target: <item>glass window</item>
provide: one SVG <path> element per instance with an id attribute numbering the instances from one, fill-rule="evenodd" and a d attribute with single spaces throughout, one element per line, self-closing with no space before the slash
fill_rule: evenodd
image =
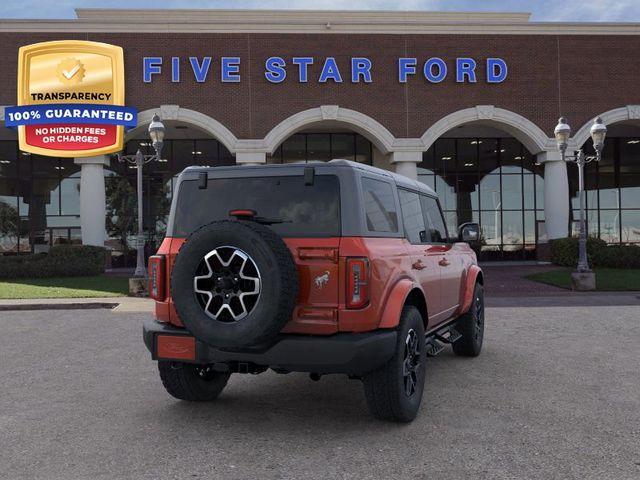
<path id="1" fill-rule="evenodd" d="M 621 171 L 620 181 L 621 205 L 622 208 L 640 208 L 640 174 L 624 173 L 623 175 Z"/>
<path id="2" fill-rule="evenodd" d="M 500 246 L 502 242 L 502 229 L 501 216 L 499 211 L 482 211 L 480 217 L 482 236 L 484 241 L 483 243 L 488 246 Z"/>
<path id="3" fill-rule="evenodd" d="M 621 214 L 622 238 L 622 242 L 629 243 L 636 243 L 640 242 L 640 210 L 623 210 Z"/>
<path id="4" fill-rule="evenodd" d="M 331 160 L 330 141 L 330 134 L 307 134 L 307 161 L 327 161 Z"/>
<path id="5" fill-rule="evenodd" d="M 61 196 L 61 215 L 80 215 L 80 178 L 67 178 L 62 180 L 60 184 L 61 186 L 60 190 Z"/>
<path id="6" fill-rule="evenodd" d="M 427 228 L 427 235 L 426 242 L 431 243 L 442 243 L 447 241 L 448 237 L 442 213 L 436 199 L 425 195 L 420 195 Z"/>
<path id="7" fill-rule="evenodd" d="M 47 157 L 38 155 L 30 155 L 32 162 L 32 177 L 56 177 L 59 175 L 59 171 L 60 167 L 58 158 Z"/>
<path id="8" fill-rule="evenodd" d="M 283 163 L 289 163 L 302 161 L 306 161 L 306 136 L 302 134 L 294 134 L 282 143 L 282 153 Z"/>
<path id="9" fill-rule="evenodd" d="M 502 202 L 501 198 L 500 179 L 500 175 L 487 175 L 480 180 L 480 201 L 481 209 L 486 210 L 500 210 Z"/>
<path id="10" fill-rule="evenodd" d="M 205 140 L 196 140 L 193 153 L 196 164 L 201 165 L 215 166 L 219 164 L 218 143 L 215 139 L 207 139 Z"/>
<path id="11" fill-rule="evenodd" d="M 478 169 L 481 175 L 485 175 L 493 173 L 498 173 L 498 163 L 497 144 L 497 140 L 493 139 L 477 139 L 480 143 L 477 144 L 479 152 L 479 164 Z"/>
<path id="12" fill-rule="evenodd" d="M 397 215 L 392 186 L 388 183 L 383 181 L 367 178 L 363 178 L 362 182 L 366 221 L 368 230 L 374 232 L 397 232 L 398 228 Z"/>
<path id="13" fill-rule="evenodd" d="M 448 172 L 455 172 L 456 147 L 456 143 L 455 139 L 439 139 L 435 145 L 435 174 L 444 175 Z"/>
<path id="14" fill-rule="evenodd" d="M 356 134 L 356 152 L 355 160 L 361 163 L 372 165 L 373 163 L 372 145 L 370 141 L 361 135 Z"/>
<path id="15" fill-rule="evenodd" d="M 502 175 L 502 208 L 512 210 L 520 210 L 523 208 L 522 203 L 522 175 Z"/>
<path id="16" fill-rule="evenodd" d="M 0 177 L 15 177 L 18 173 L 18 161 L 17 146 L 15 141 L 0 141 Z"/>
<path id="17" fill-rule="evenodd" d="M 619 138 L 620 144 L 619 150 L 620 154 L 620 174 L 622 179 L 624 175 L 631 173 L 640 174 L 640 138 Z M 605 151 L 610 142 L 606 140 L 605 145 Z"/>
<path id="18" fill-rule="evenodd" d="M 599 226 L 600 238 L 608 243 L 620 243 L 620 214 L 619 210 L 600 210 L 600 219 Z"/>
<path id="19" fill-rule="evenodd" d="M 478 171 L 478 148 L 486 146 L 482 144 L 478 144 L 479 139 L 458 139 L 456 143 L 457 145 L 456 149 L 457 157 L 457 169 L 458 173 L 474 173 Z"/>
<path id="20" fill-rule="evenodd" d="M 355 160 L 355 142 L 356 136 L 352 134 L 331 134 L 331 159 L 340 159 Z"/>
<path id="21" fill-rule="evenodd" d="M 172 140 L 172 158 L 170 163 L 171 167 L 170 171 L 172 175 L 177 175 L 183 171 L 187 167 L 195 164 L 194 153 L 195 149 L 194 140 Z"/>
<path id="22" fill-rule="evenodd" d="M 426 232 L 424 218 L 421 206 L 420 197 L 417 193 L 411 192 L 405 190 L 399 189 L 399 193 L 404 229 L 407 238 L 412 244 L 424 243 L 426 239 Z"/>
<path id="23" fill-rule="evenodd" d="M 510 245 L 520 245 L 524 243 L 523 220 L 523 216 L 521 211 L 504 211 L 502 215 L 503 243 L 505 246 Z"/>
<path id="24" fill-rule="evenodd" d="M 326 237 L 339 236 L 341 231 L 339 181 L 335 175 L 316 175 L 314 185 L 305 185 L 302 176 L 216 179 L 209 180 L 208 189 L 198 189 L 198 181 L 189 181 L 182 183 L 178 198 L 173 235 L 178 236 L 186 236 L 199 227 L 212 221 L 229 218 L 229 211 L 236 209 L 250 209 L 256 211 L 258 216 L 272 219 L 273 223 L 269 227 L 283 237 Z M 206 205 L 207 208 L 193 208 L 198 205 Z"/>
<path id="25" fill-rule="evenodd" d="M 518 140 L 510 138 L 501 138 L 498 147 L 500 156 L 501 166 L 501 172 L 504 174 L 519 174 L 522 172 L 523 154 L 522 152 L 523 148 Z"/>

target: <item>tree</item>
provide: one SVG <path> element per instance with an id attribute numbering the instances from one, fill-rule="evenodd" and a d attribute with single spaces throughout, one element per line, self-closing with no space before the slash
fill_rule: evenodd
<path id="1" fill-rule="evenodd" d="M 113 237 L 119 238 L 123 249 L 126 253 L 129 249 L 127 240 L 129 236 L 137 233 L 137 202 L 136 191 L 125 177 L 119 177 L 113 176 L 105 178 L 106 204 L 106 228 L 109 234 Z"/>
<path id="2" fill-rule="evenodd" d="M 0 237 L 6 237 L 12 240 L 17 244 L 20 226 L 20 218 L 17 209 L 5 202 L 0 201 Z"/>

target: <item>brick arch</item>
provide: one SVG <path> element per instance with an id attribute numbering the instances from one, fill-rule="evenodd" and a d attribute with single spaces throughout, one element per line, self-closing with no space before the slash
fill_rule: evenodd
<path id="1" fill-rule="evenodd" d="M 377 121 L 365 114 L 335 105 L 326 105 L 299 112 L 287 118 L 274 127 L 263 139 L 264 145 L 268 153 L 272 154 L 282 142 L 298 131 L 315 124 L 331 122 L 341 124 L 366 137 L 384 154 L 391 152 L 395 141 L 393 134 L 385 127 Z"/>
<path id="2" fill-rule="evenodd" d="M 162 121 L 171 120 L 189 124 L 195 126 L 208 133 L 223 144 L 231 153 L 235 154 L 237 147 L 237 138 L 232 132 L 221 123 L 213 118 L 200 112 L 175 105 L 163 105 L 158 108 L 145 110 L 138 113 L 138 126 L 126 133 L 125 141 L 131 139 L 150 123 L 154 114 L 159 114 Z"/>
<path id="3" fill-rule="evenodd" d="M 517 139 L 533 154 L 555 148 L 555 141 L 546 135 L 544 131 L 528 119 L 514 112 L 489 105 L 481 105 L 453 112 L 439 120 L 426 130 L 421 139 L 426 151 L 440 137 L 453 128 L 473 122 L 479 123 L 496 127 L 510 134 Z"/>

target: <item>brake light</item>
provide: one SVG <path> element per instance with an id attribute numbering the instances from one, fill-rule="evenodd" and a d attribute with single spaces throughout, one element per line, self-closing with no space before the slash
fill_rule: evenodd
<path id="1" fill-rule="evenodd" d="M 149 258 L 148 268 L 149 272 L 149 294 L 150 298 L 160 301 L 165 299 L 165 255 L 154 255 Z"/>
<path id="2" fill-rule="evenodd" d="M 347 280 L 346 283 L 347 290 L 346 295 L 346 304 L 347 308 L 354 309 L 362 308 L 368 304 L 370 295 L 369 286 L 369 260 L 365 257 L 351 257 L 346 259 Z"/>

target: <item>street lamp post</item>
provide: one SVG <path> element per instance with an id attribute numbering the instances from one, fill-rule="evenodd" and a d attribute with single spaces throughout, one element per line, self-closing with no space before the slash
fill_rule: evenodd
<path id="1" fill-rule="evenodd" d="M 562 161 L 570 161 L 576 163 L 578 170 L 579 196 L 580 209 L 579 230 L 579 257 L 576 271 L 573 277 L 575 283 L 577 277 L 581 276 L 589 279 L 588 283 L 594 285 L 587 285 L 587 287 L 581 289 L 591 289 L 595 288 L 595 278 L 589 267 L 586 247 L 587 239 L 587 234 L 585 212 L 586 206 L 584 184 L 584 166 L 593 161 L 599 162 L 600 161 L 607 129 L 600 117 L 596 117 L 590 131 L 596 156 L 587 156 L 581 149 L 568 156 L 566 152 L 571 132 L 571 129 L 564 117 L 561 117 L 554 131 L 557 144 L 562 156 Z"/>
<path id="2" fill-rule="evenodd" d="M 165 128 L 158 115 L 155 114 L 148 129 L 149 135 L 152 141 L 152 145 L 155 151 L 154 155 L 144 155 L 139 148 L 135 155 L 123 155 L 118 153 L 118 161 L 125 162 L 135 165 L 137 172 L 137 196 L 138 218 L 138 229 L 136 241 L 137 259 L 134 277 L 145 277 L 146 273 L 144 253 L 143 214 L 143 190 L 142 173 L 143 165 L 151 161 L 160 160 L 165 132 Z"/>

